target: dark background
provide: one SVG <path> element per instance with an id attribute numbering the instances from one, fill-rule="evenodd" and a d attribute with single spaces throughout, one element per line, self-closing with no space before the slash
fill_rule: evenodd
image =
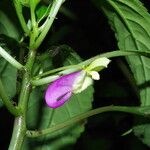
<path id="1" fill-rule="evenodd" d="M 86 59 L 101 53 L 104 52 L 115 50 L 117 49 L 117 43 L 113 31 L 111 30 L 106 18 L 103 13 L 98 10 L 91 2 L 90 0 L 68 0 L 65 4 L 66 7 L 70 9 L 75 16 L 71 18 L 64 16 L 64 14 L 60 13 L 55 21 L 54 27 L 45 40 L 50 41 L 49 45 L 55 45 L 66 44 L 70 46 L 84 59 Z M 85 131 L 78 140 L 74 146 L 69 146 L 64 148 L 64 150 L 71 149 L 78 150 L 82 149 L 91 150 L 114 150 L 118 149 L 127 150 L 148 150 L 148 148 L 144 145 L 131 133 L 125 136 L 120 136 L 132 127 L 134 120 L 134 116 L 123 113 L 110 113 L 101 114 L 90 118 L 88 120 Z M 104 70 L 101 74 L 101 80 L 95 83 L 95 90 L 93 108 L 114 104 L 115 105 L 138 105 L 139 103 L 137 97 L 120 68 L 118 64 L 121 61 L 118 59 L 113 60 L 109 66 L 109 69 Z M 0 111 L 1 124 L 0 125 L 0 132 L 1 136 L 0 143 L 0 149 L 7 149 L 11 136 L 12 132 L 13 122 L 13 117 L 9 114 L 5 108 L 1 108 Z M 150 2 L 147 0 L 143 0 L 146 7 L 150 10 Z M 122 57 L 122 62 L 126 63 L 124 59 Z"/>

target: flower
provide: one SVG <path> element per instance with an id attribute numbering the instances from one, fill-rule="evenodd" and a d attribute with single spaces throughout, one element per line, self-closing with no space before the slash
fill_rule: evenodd
<path id="1" fill-rule="evenodd" d="M 67 75 L 62 76 L 49 85 L 46 91 L 45 95 L 45 99 L 48 106 L 52 108 L 56 108 L 61 106 L 70 99 L 70 98 L 73 94 L 82 92 L 84 90 L 90 85 L 94 82 L 93 81 L 92 79 L 97 80 L 101 79 L 97 71 L 101 70 L 104 68 L 106 68 L 110 61 L 109 59 L 105 58 L 99 58 L 94 61 L 88 66 L 82 70 L 71 73 Z"/>
<path id="2" fill-rule="evenodd" d="M 77 93 L 80 92 L 88 86 L 88 83 L 86 86 L 84 82 L 88 80 L 86 76 L 86 72 L 83 70 L 82 70 L 66 75 L 65 75 L 56 80 L 51 84 L 48 87 L 46 91 L 45 98 L 47 105 L 52 108 L 56 108 L 62 105 L 67 101 L 68 101 L 70 97 L 71 97 L 73 93 Z"/>

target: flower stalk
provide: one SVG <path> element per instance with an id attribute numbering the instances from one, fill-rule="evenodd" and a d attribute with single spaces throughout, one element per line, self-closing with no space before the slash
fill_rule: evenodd
<path id="1" fill-rule="evenodd" d="M 50 134 L 61 129 L 74 124 L 75 123 L 76 123 L 82 120 L 92 116 L 95 115 L 108 112 L 115 112 L 115 111 L 119 112 L 123 112 L 132 114 L 141 116 L 148 117 L 150 116 L 150 112 L 149 111 L 150 107 L 147 106 L 143 107 L 138 107 L 134 106 L 136 107 L 126 106 L 116 106 L 110 105 L 112 106 L 106 106 L 102 107 L 92 110 L 89 111 L 77 116 L 72 118 L 65 122 L 58 124 L 53 127 L 51 127 L 46 129 L 31 131 L 33 130 L 28 130 L 26 133 L 27 137 L 31 138 L 35 138 L 40 137 L 45 135 Z M 146 112 L 147 109 L 147 114 Z"/>

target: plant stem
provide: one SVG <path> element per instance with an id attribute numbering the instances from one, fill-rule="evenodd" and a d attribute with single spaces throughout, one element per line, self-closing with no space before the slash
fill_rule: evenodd
<path id="1" fill-rule="evenodd" d="M 34 45 L 35 41 L 35 40 L 37 37 L 39 33 L 37 32 L 39 32 L 38 25 L 36 21 L 35 11 L 36 7 L 35 0 L 30 0 L 30 9 L 31 19 L 32 29 L 32 33 L 30 37 L 30 48 L 33 48 L 34 50 L 34 47 L 31 47 Z"/>
<path id="2" fill-rule="evenodd" d="M 41 34 L 36 42 L 36 31 L 38 30 L 32 30 L 35 32 L 31 32 L 30 36 L 29 33 L 29 31 L 26 25 L 25 21 L 23 17 L 22 10 L 22 5 L 21 7 L 19 1 L 15 0 L 14 0 L 17 13 L 22 26 L 24 30 L 30 37 L 29 50 L 29 52 L 27 62 L 25 66 L 25 72 L 23 76 L 21 92 L 19 98 L 19 102 L 18 106 L 22 109 L 22 115 L 18 117 L 15 118 L 13 133 L 11 141 L 9 146 L 9 150 L 21 150 L 25 136 L 26 136 L 26 115 L 28 106 L 28 102 L 30 94 L 31 84 L 31 73 L 35 59 L 36 55 L 36 51 L 39 46 L 44 39 L 53 22 L 54 19 L 61 5 L 64 0 L 55 0 L 51 11 L 46 24 L 46 30 L 45 27 Z M 33 15 L 34 15 L 35 12 L 33 10 L 35 9 L 32 9 L 31 13 L 32 23 L 34 23 L 35 19 Z M 33 0 L 32 2 L 34 2 Z M 21 14 L 18 14 L 19 13 Z"/>
<path id="3" fill-rule="evenodd" d="M 41 33 L 37 39 L 34 45 L 34 48 L 40 47 L 39 46 L 42 42 L 47 34 L 51 26 L 52 25 L 55 18 L 61 6 L 65 0 L 54 0 L 52 5 L 51 8 L 50 12 L 44 24 L 42 25 L 41 29 Z"/>
<path id="4" fill-rule="evenodd" d="M 35 10 L 36 6 L 34 0 L 30 0 L 30 11 L 31 17 L 32 29 L 33 27 L 33 30 L 36 25 L 37 24 L 35 14 Z"/>
<path id="5" fill-rule="evenodd" d="M 9 150 L 20 150 L 22 146 L 24 139 L 24 138 L 26 134 L 26 115 L 28 104 L 29 97 L 30 93 L 30 82 L 31 78 L 30 74 L 32 69 L 36 54 L 36 51 L 34 50 L 30 50 L 29 53 L 28 62 L 27 60 L 26 67 L 27 69 L 25 73 L 24 73 L 22 85 L 21 91 L 19 99 L 19 105 L 18 105 L 22 110 L 22 115 L 16 118 L 15 119 L 14 127 L 13 132 L 12 138 L 9 146 Z"/>
<path id="6" fill-rule="evenodd" d="M 31 83 L 32 81 L 32 85 L 37 86 L 38 86 L 42 85 L 47 84 L 59 78 L 61 76 L 57 75 L 52 75 L 54 76 L 49 76 L 45 78 L 32 80 Z"/>
<path id="7" fill-rule="evenodd" d="M 71 65 L 58 68 L 45 72 L 35 77 L 36 78 L 38 78 L 49 75 L 53 73 L 55 73 L 59 71 L 70 69 L 74 69 L 72 68 L 76 69 L 76 71 L 83 69 L 83 68 L 91 63 L 95 60 L 101 57 L 104 57 L 111 58 L 124 56 L 133 55 L 139 55 L 143 56 L 150 57 L 150 52 L 146 51 L 145 52 L 141 51 L 134 51 L 130 50 L 126 51 L 120 50 L 114 50 L 116 51 L 108 52 L 104 53 L 93 57 L 80 63 L 76 65 Z"/>
<path id="8" fill-rule="evenodd" d="M 22 10 L 22 6 L 18 0 L 13 0 L 16 11 L 18 17 L 21 24 L 22 28 L 27 35 L 31 34 L 30 33 L 30 30 L 28 28 L 23 15 Z"/>
<path id="9" fill-rule="evenodd" d="M 41 130 L 37 131 L 39 130 L 34 131 L 28 130 L 26 133 L 28 137 L 33 138 L 43 136 L 59 130 L 63 128 L 71 125 L 82 120 L 97 114 L 103 113 L 105 112 L 116 111 L 129 113 L 143 116 L 149 116 L 150 114 L 150 110 L 149 112 L 150 107 L 135 107 L 119 106 L 104 106 L 106 107 L 101 107 L 87 112 L 80 115 L 76 117 L 74 117 L 65 122 L 58 124 L 53 127 L 52 127 L 45 129 Z"/>
<path id="10" fill-rule="evenodd" d="M 24 66 L 17 61 L 8 53 L 1 47 L 0 48 L 0 55 L 13 66 L 17 68 L 18 69 L 23 69 Z"/>
<path id="11" fill-rule="evenodd" d="M 14 106 L 8 97 L 6 92 L 5 92 L 3 84 L 0 78 L 0 96 L 4 104 L 10 113 L 17 117 L 18 116 L 21 114 L 21 110 L 17 107 Z"/>
<path id="12" fill-rule="evenodd" d="M 25 121 L 24 117 L 23 116 L 19 116 L 15 118 L 13 132 L 11 142 L 9 146 L 8 150 L 20 150 L 22 146 L 22 144 L 24 140 L 26 130 Z"/>
<path id="13" fill-rule="evenodd" d="M 79 70 L 83 69 L 83 64 L 81 67 L 80 63 L 76 65 L 71 65 L 58 68 L 45 72 L 34 77 L 36 80 L 36 78 L 40 78 L 44 76 L 50 75 L 56 73 L 57 73 L 59 72 L 59 74 L 61 74 L 61 72 L 58 71 L 60 71 L 64 70 L 68 70 L 73 69 L 74 72 Z"/>

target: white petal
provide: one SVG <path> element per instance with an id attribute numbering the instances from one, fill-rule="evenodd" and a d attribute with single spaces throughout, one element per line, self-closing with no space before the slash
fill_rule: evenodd
<path id="1" fill-rule="evenodd" d="M 83 69 L 80 74 L 75 80 L 73 86 L 73 91 L 78 91 L 78 89 L 82 88 L 82 86 L 86 77 L 87 74 Z"/>
<path id="2" fill-rule="evenodd" d="M 83 91 L 89 86 L 93 84 L 93 81 L 90 77 L 86 76 L 83 83 L 82 82 L 82 86 L 80 88 L 76 89 L 73 90 L 73 93 L 79 93 Z"/>
<path id="3" fill-rule="evenodd" d="M 96 71 L 90 71 L 89 73 L 92 77 L 92 79 L 97 80 L 101 79 L 100 78 L 100 76 L 98 72 Z"/>

